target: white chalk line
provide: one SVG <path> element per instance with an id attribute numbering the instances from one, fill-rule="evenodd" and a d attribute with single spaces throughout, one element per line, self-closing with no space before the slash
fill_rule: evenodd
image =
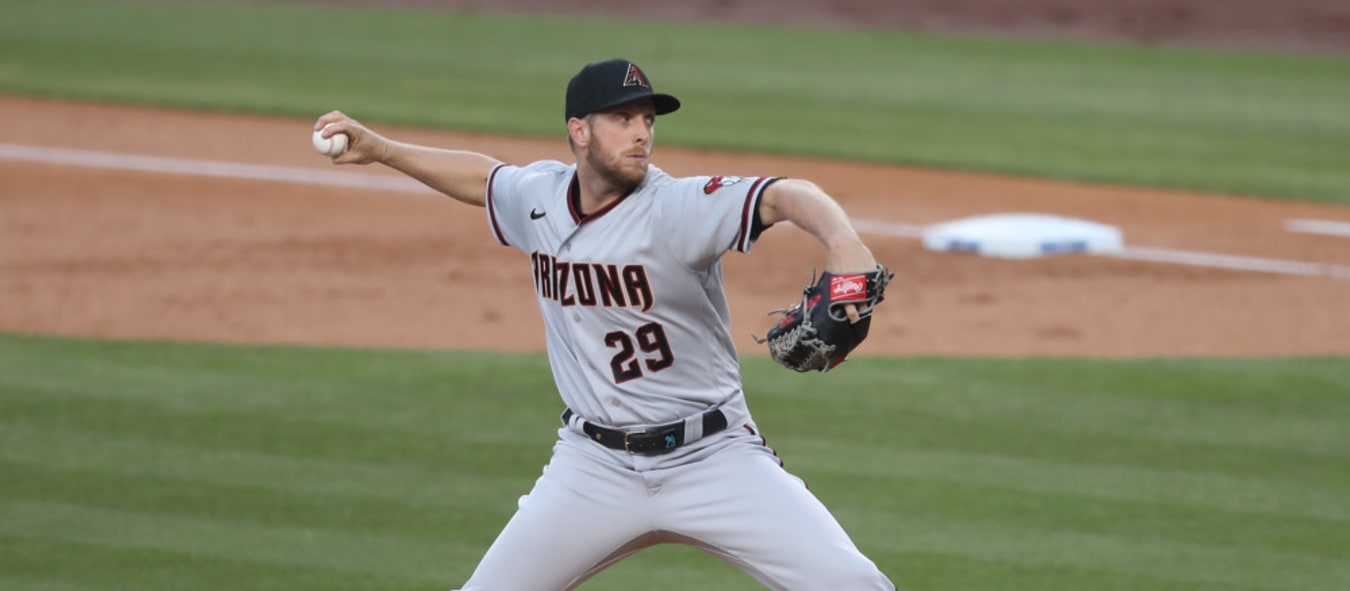
<path id="1" fill-rule="evenodd" d="M 408 177 L 386 176 L 367 173 L 336 171 L 326 171 L 274 166 L 197 160 L 93 151 L 8 144 L 0 144 L 0 159 L 40 163 L 144 172 L 279 182 L 389 191 L 435 193 L 432 189 Z"/>
<path id="2" fill-rule="evenodd" d="M 158 173 L 279 182 L 402 192 L 435 193 L 430 188 L 410 178 L 341 171 L 324 171 L 286 167 L 185 159 L 0 143 L 0 160 L 6 160 Z M 1338 265 L 1147 247 L 1127 246 L 1122 252 L 1096 255 L 1130 260 L 1302 276 L 1322 276 L 1350 280 L 1350 267 Z M 858 218 L 853 224 L 860 233 L 910 238 L 922 238 L 924 226 Z M 1329 226 L 1304 224 L 1300 227 L 1324 229 Z M 1296 220 L 1304 222 L 1322 222 L 1318 220 Z"/>
<path id="3" fill-rule="evenodd" d="M 1234 270 L 1306 276 L 1324 276 L 1342 279 L 1350 279 L 1350 267 L 1337 265 L 1255 257 L 1210 253 L 1172 249 L 1136 246 L 1125 246 L 1120 253 L 1100 253 L 1089 256 L 1101 256 L 1121 259 Z M 858 232 L 912 238 L 922 238 L 924 226 L 890 223 L 871 220 L 855 220 L 854 225 Z"/>
<path id="4" fill-rule="evenodd" d="M 1317 234 L 1344 237 L 1350 237 L 1350 222 L 1313 219 L 1292 219 L 1286 221 L 1285 226 L 1288 231 L 1293 232 Z"/>

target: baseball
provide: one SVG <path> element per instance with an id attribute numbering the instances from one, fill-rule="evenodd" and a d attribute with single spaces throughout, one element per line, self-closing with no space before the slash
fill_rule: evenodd
<path id="1" fill-rule="evenodd" d="M 312 139 L 315 150 L 319 153 L 326 156 L 333 157 L 340 155 L 347 149 L 349 138 L 345 133 L 338 133 L 329 138 L 322 137 L 322 130 L 314 131 Z"/>

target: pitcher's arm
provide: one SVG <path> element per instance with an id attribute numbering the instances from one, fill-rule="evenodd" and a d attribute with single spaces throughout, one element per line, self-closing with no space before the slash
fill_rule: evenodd
<path id="1" fill-rule="evenodd" d="M 347 134 L 349 138 L 347 150 L 331 159 L 336 164 L 360 164 L 381 163 L 419 181 L 435 190 L 464 203 L 477 206 L 484 206 L 486 181 L 493 167 L 502 164 L 499 160 L 477 152 L 437 148 L 392 140 L 377 133 L 339 111 L 334 111 L 320 117 L 313 127 L 327 137 L 340 132 Z"/>
<path id="2" fill-rule="evenodd" d="M 785 179 L 769 186 L 761 197 L 758 208 L 761 221 L 766 227 L 781 221 L 789 221 L 819 240 L 826 248 L 828 270 L 835 272 L 869 271 L 875 268 L 877 263 L 870 250 L 857 234 L 844 210 L 833 198 L 812 182 L 799 179 Z"/>

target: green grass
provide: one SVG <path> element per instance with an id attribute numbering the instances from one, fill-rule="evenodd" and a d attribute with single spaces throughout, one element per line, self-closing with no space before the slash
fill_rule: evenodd
<path id="1" fill-rule="evenodd" d="M 547 460 L 559 406 L 543 356 L 104 342 L 10 335 L 0 341 L 0 588 L 48 591 L 226 589 L 248 590 L 443 589 L 462 582 Z M 1317 591 L 1350 588 L 1350 398 L 1350 364 L 1344 359 L 1137 361 L 857 359 L 828 376 L 796 375 L 755 357 L 745 361 L 752 410 L 790 470 L 806 478 L 866 552 L 906 590 Z M 592 590 L 643 588 L 653 580 L 684 588 L 757 589 L 748 577 L 697 551 L 664 546 L 632 557 L 583 587 Z"/>
<path id="2" fill-rule="evenodd" d="M 681 96 L 687 108 L 660 125 L 661 142 L 688 146 L 815 155 L 1350 203 L 1350 60 L 1336 56 L 1212 51 L 811 30 L 319 7 L 0 0 L 0 91 L 314 117 L 336 107 L 369 121 L 560 137 L 562 92 L 568 77 L 584 62 L 623 54 L 648 68 L 658 88 Z"/>

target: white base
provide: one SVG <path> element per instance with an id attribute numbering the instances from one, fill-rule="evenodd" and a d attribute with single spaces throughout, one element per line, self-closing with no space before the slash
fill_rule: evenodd
<path id="1" fill-rule="evenodd" d="M 1120 230 L 1116 227 L 1089 221 L 1046 214 L 1011 213 L 971 217 L 927 227 L 923 233 L 923 244 L 929 250 L 943 252 L 969 252 L 996 258 L 1030 258 L 1051 255 L 1078 253 L 1100 254 L 1122 252 L 1124 244 Z"/>

